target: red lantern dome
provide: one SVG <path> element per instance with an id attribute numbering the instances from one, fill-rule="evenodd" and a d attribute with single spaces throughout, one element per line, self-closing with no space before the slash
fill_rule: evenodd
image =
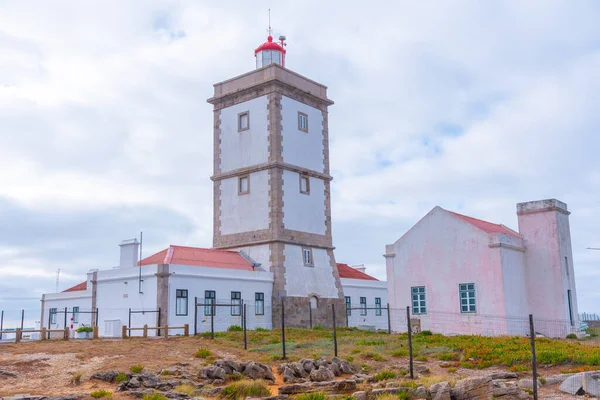
<path id="1" fill-rule="evenodd" d="M 255 49 L 256 65 L 256 69 L 265 67 L 271 64 L 278 64 L 285 68 L 285 57 L 286 51 L 284 47 L 285 45 L 285 36 L 279 36 L 279 43 L 273 42 L 273 37 L 269 35 L 266 42 L 257 48 Z"/>

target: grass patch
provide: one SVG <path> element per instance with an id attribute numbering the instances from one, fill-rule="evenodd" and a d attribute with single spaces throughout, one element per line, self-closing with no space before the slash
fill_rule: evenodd
<path id="1" fill-rule="evenodd" d="M 258 327 L 254 330 L 257 332 L 269 332 L 269 330 L 261 327 Z"/>
<path id="2" fill-rule="evenodd" d="M 130 367 L 130 372 L 135 373 L 140 373 L 144 368 L 144 366 L 142 365 L 135 365 Z"/>
<path id="3" fill-rule="evenodd" d="M 160 374 L 162 376 L 168 376 L 175 375 L 175 373 L 173 371 L 165 369 L 163 369 Z"/>
<path id="4" fill-rule="evenodd" d="M 462 362 L 461 361 L 460 366 L 467 369 L 473 369 L 475 368 L 475 364 L 471 363 L 473 362 Z"/>
<path id="5" fill-rule="evenodd" d="M 566 337 L 566 339 L 577 339 L 577 335 L 573 333 L 569 334 Z"/>
<path id="6" fill-rule="evenodd" d="M 447 370 L 448 373 L 453 373 L 457 371 L 457 368 L 453 367 L 449 367 Z"/>
<path id="7" fill-rule="evenodd" d="M 142 399 L 145 400 L 167 400 L 166 396 L 163 395 L 159 393 L 153 393 L 149 395 L 144 395 Z"/>
<path id="8" fill-rule="evenodd" d="M 195 386 L 188 384 L 183 384 L 176 387 L 174 388 L 175 392 L 186 394 L 190 396 L 194 396 L 195 395 L 197 390 Z"/>
<path id="9" fill-rule="evenodd" d="M 243 328 L 239 325 L 232 325 L 228 327 L 227 331 L 230 332 L 236 332 L 243 331 Z"/>
<path id="10" fill-rule="evenodd" d="M 71 380 L 71 384 L 77 386 L 81 384 L 81 380 L 83 375 L 83 372 L 81 371 L 77 371 L 73 373 Z"/>
<path id="11" fill-rule="evenodd" d="M 353 344 L 360 346 L 369 346 L 384 345 L 385 343 L 386 342 L 382 339 L 370 340 L 361 339 L 357 341 Z"/>
<path id="12" fill-rule="evenodd" d="M 303 393 L 298 395 L 294 397 L 294 400 L 327 400 L 330 398 L 325 393 L 321 392 L 313 392 L 311 393 Z"/>
<path id="13" fill-rule="evenodd" d="M 386 359 L 378 353 L 372 352 L 368 352 L 362 354 L 363 357 L 374 361 L 385 361 Z"/>
<path id="14" fill-rule="evenodd" d="M 409 352 L 408 349 L 402 348 L 391 351 L 391 355 L 394 357 L 407 357 L 409 356 Z"/>
<path id="15" fill-rule="evenodd" d="M 108 397 L 112 395 L 112 392 L 105 390 L 101 389 L 103 390 L 98 390 L 90 393 L 90 396 L 96 399 L 106 397 Z"/>
<path id="16" fill-rule="evenodd" d="M 530 370 L 530 366 L 521 364 L 516 364 L 512 366 L 508 369 L 512 372 L 526 372 Z"/>
<path id="17" fill-rule="evenodd" d="M 405 400 L 409 399 L 411 395 L 409 391 L 401 391 L 395 394 L 388 393 L 384 393 L 374 398 L 377 400 Z"/>
<path id="18" fill-rule="evenodd" d="M 203 348 L 199 348 L 195 354 L 195 357 L 198 358 L 204 359 L 208 357 L 212 356 L 212 352 L 210 350 Z"/>
<path id="19" fill-rule="evenodd" d="M 422 355 L 422 356 L 417 357 L 416 360 L 417 361 L 423 362 L 427 362 L 428 360 L 427 356 Z"/>
<path id="20" fill-rule="evenodd" d="M 236 382 L 227 385 L 221 392 L 220 396 L 230 400 L 244 399 L 247 397 L 267 397 L 271 396 L 271 393 L 267 386 L 266 382 L 262 380 L 256 380 L 252 381 L 245 380 Z"/>
<path id="21" fill-rule="evenodd" d="M 317 325 L 312 328 L 314 330 L 326 330 L 326 328 L 320 325 Z"/>
<path id="22" fill-rule="evenodd" d="M 115 377 L 115 381 L 116 383 L 120 383 L 122 382 L 127 381 L 128 378 L 126 374 L 124 373 L 120 373 Z"/>
<path id="23" fill-rule="evenodd" d="M 376 383 L 377 382 L 393 379 L 397 377 L 397 373 L 393 371 L 389 370 L 384 370 L 379 372 L 373 377 Z"/>

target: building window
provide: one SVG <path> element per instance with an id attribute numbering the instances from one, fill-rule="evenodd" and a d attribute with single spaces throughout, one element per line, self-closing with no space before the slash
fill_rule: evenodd
<path id="1" fill-rule="evenodd" d="M 307 175 L 300 174 L 300 193 L 305 194 L 310 194 L 310 177 Z"/>
<path id="2" fill-rule="evenodd" d="M 309 300 L 310 304 L 310 308 L 313 309 L 317 309 L 318 307 L 318 298 L 315 296 L 311 296 Z"/>
<path id="3" fill-rule="evenodd" d="M 57 308 L 50 308 L 49 312 L 50 318 L 50 324 L 56 324 L 56 322 Z"/>
<path id="4" fill-rule="evenodd" d="M 300 112 L 298 112 L 298 129 L 301 131 L 308 133 L 308 118 L 307 114 Z"/>
<path id="5" fill-rule="evenodd" d="M 381 302 L 381 298 L 375 298 L 375 314 L 376 316 L 380 316 L 382 315 Z"/>
<path id="6" fill-rule="evenodd" d="M 264 315 L 264 293 L 257 293 L 259 292 L 255 293 L 255 314 L 258 315 Z"/>
<path id="7" fill-rule="evenodd" d="M 244 175 L 239 177 L 238 188 L 238 194 L 241 195 L 248 194 L 250 189 L 249 186 L 249 175 Z"/>
<path id="8" fill-rule="evenodd" d="M 79 323 L 79 306 L 74 306 L 72 310 L 72 313 L 73 323 Z"/>
<path id="9" fill-rule="evenodd" d="M 238 114 L 238 132 L 241 132 L 249 129 L 249 112 L 247 111 Z"/>
<path id="10" fill-rule="evenodd" d="M 475 287 L 474 283 L 459 284 L 460 302 L 460 307 L 461 313 L 472 313 L 476 312 Z"/>
<path id="11" fill-rule="evenodd" d="M 188 290 L 178 289 L 176 291 L 176 316 L 187 316 L 188 314 Z"/>
<path id="12" fill-rule="evenodd" d="M 349 296 L 345 296 L 346 312 L 349 317 L 351 314 L 351 297 Z"/>
<path id="13" fill-rule="evenodd" d="M 206 290 L 205 292 L 204 305 L 205 303 L 204 310 L 204 314 L 205 316 L 209 316 L 213 315 L 213 304 L 215 304 L 216 295 L 216 291 L 210 291 Z"/>
<path id="14" fill-rule="evenodd" d="M 231 292 L 231 305 L 232 303 L 231 310 L 231 315 L 234 316 L 240 316 L 241 314 L 241 292 Z"/>
<path id="15" fill-rule="evenodd" d="M 360 315 L 364 316 L 367 315 L 367 306 L 366 297 L 360 297 Z"/>
<path id="16" fill-rule="evenodd" d="M 422 314 L 426 314 L 426 290 L 424 286 L 417 287 L 411 287 L 412 307 L 412 311 L 413 315 Z"/>
<path id="17" fill-rule="evenodd" d="M 305 266 L 313 266 L 313 260 L 312 249 L 308 248 L 302 248 L 303 261 Z"/>

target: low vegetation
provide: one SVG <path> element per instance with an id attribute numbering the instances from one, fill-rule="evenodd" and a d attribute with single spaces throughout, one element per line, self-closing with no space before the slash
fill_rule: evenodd
<path id="1" fill-rule="evenodd" d="M 298 395 L 294 397 L 294 400 L 327 400 L 330 398 L 325 393 L 321 392 L 313 392 L 311 393 L 303 393 Z"/>
<path id="2" fill-rule="evenodd" d="M 196 394 L 197 390 L 195 386 L 188 384 L 183 384 L 176 387 L 175 388 L 175 392 L 186 394 L 190 396 L 194 396 Z"/>
<path id="3" fill-rule="evenodd" d="M 144 368 L 144 366 L 142 365 L 135 365 L 130 367 L 130 372 L 135 373 L 140 373 Z"/>
<path id="4" fill-rule="evenodd" d="M 259 380 L 250 381 L 246 380 L 235 382 L 228 385 L 223 389 L 220 396 L 230 400 L 245 399 L 247 397 L 267 397 L 272 395 L 265 381 Z"/>
<path id="5" fill-rule="evenodd" d="M 153 394 L 145 395 L 143 396 L 142 400 L 167 400 L 166 396 L 163 395 L 159 393 L 151 393 Z"/>
<path id="6" fill-rule="evenodd" d="M 90 396 L 93 398 L 97 399 L 105 397 L 110 397 L 112 394 L 112 392 L 102 389 L 101 390 L 97 390 L 93 392 L 90 393 Z"/>
<path id="7" fill-rule="evenodd" d="M 212 352 L 210 350 L 203 348 L 199 348 L 196 353 L 195 356 L 195 357 L 203 359 L 208 357 L 212 356 Z"/>
<path id="8" fill-rule="evenodd" d="M 243 327 L 239 325 L 230 325 L 227 330 L 230 332 L 236 332 L 243 331 Z"/>
<path id="9" fill-rule="evenodd" d="M 128 378 L 126 374 L 124 373 L 120 373 L 115 377 L 115 381 L 116 383 L 120 383 L 122 382 L 127 381 Z"/>
<path id="10" fill-rule="evenodd" d="M 81 371 L 77 371 L 73 373 L 71 380 L 71 384 L 77 386 L 81 384 L 81 380 L 83 375 L 83 372 Z"/>
<path id="11" fill-rule="evenodd" d="M 396 378 L 398 374 L 396 372 L 389 370 L 383 370 L 374 375 L 374 378 L 375 382 L 385 381 L 386 380 L 390 380 Z"/>

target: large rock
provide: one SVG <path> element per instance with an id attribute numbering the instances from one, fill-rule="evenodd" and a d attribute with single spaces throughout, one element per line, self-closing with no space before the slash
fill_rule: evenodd
<path id="1" fill-rule="evenodd" d="M 354 374 L 352 378 L 354 380 L 358 383 L 370 383 L 374 382 L 374 377 L 370 375 L 358 373 L 356 374 Z"/>
<path id="2" fill-rule="evenodd" d="M 517 386 L 506 386 L 494 388 L 491 394 L 493 399 L 512 400 L 525 400 L 529 399 L 529 394 Z"/>
<path id="3" fill-rule="evenodd" d="M 223 368 L 216 366 L 210 366 L 204 368 L 199 371 L 199 377 L 200 379 L 211 380 L 226 380 L 226 372 Z"/>
<path id="4" fill-rule="evenodd" d="M 534 388 L 533 383 L 533 379 L 529 378 L 525 378 L 523 379 L 522 379 L 517 382 L 517 386 L 521 387 L 522 388 L 532 389 Z M 537 383 L 537 387 L 540 388 L 541 386 L 541 384 L 538 380 Z"/>
<path id="5" fill-rule="evenodd" d="M 517 379 L 518 377 L 517 373 L 511 372 L 497 372 L 492 374 L 488 376 L 493 380 L 504 379 Z"/>
<path id="6" fill-rule="evenodd" d="M 356 390 L 357 386 L 355 380 L 340 380 L 336 381 L 313 382 L 309 383 L 285 385 L 279 387 L 279 395 L 293 395 L 303 393 L 317 392 L 338 393 L 345 393 Z"/>
<path id="7" fill-rule="evenodd" d="M 490 377 L 476 377 L 462 380 L 457 383 L 456 387 L 451 390 L 451 397 L 455 400 L 468 400 L 476 398 L 484 398 L 489 397 L 489 393 L 492 392 L 492 381 Z"/>
<path id="8" fill-rule="evenodd" d="M 560 375 L 556 375 L 545 377 L 545 381 L 544 385 L 552 385 L 563 382 L 571 376 L 574 374 L 558 374 Z"/>
<path id="9" fill-rule="evenodd" d="M 310 373 L 310 380 L 314 382 L 317 382 L 332 381 L 335 377 L 334 373 L 327 367 L 323 366 L 321 366 L 317 369 L 313 369 Z"/>
<path id="10" fill-rule="evenodd" d="M 254 380 L 258 379 L 262 379 L 274 382 L 274 377 L 269 367 L 263 364 L 254 362 L 250 361 L 246 363 L 243 369 L 242 374 L 246 377 Z"/>
<path id="11" fill-rule="evenodd" d="M 420 386 L 416 388 L 413 394 L 413 397 L 422 399 L 426 399 L 429 398 L 429 394 L 426 388 L 422 386 Z"/>
<path id="12" fill-rule="evenodd" d="M 295 373 L 294 372 L 289 366 L 285 366 L 282 373 L 284 382 L 289 383 L 295 382 L 295 381 L 300 378 L 297 378 Z"/>
<path id="13" fill-rule="evenodd" d="M 0 378 L 17 377 L 17 374 L 12 372 L 0 369 Z"/>
<path id="14" fill-rule="evenodd" d="M 105 371 L 107 372 L 102 372 L 96 373 L 91 376 L 91 379 L 95 379 L 111 383 L 115 381 L 116 376 L 117 376 L 121 373 L 118 371 Z"/>
<path id="15" fill-rule="evenodd" d="M 413 389 L 404 387 L 400 387 L 398 388 L 386 388 L 374 389 L 370 392 L 374 398 L 376 398 L 384 394 L 392 394 L 394 395 L 403 392 L 408 392 L 412 394 L 413 393 Z"/>
<path id="16" fill-rule="evenodd" d="M 224 369 L 226 372 L 226 374 L 231 374 L 235 371 L 240 372 L 242 371 L 242 368 L 240 364 L 236 362 L 235 361 L 222 359 L 223 360 L 215 360 L 214 365 Z"/>
<path id="17" fill-rule="evenodd" d="M 301 364 L 303 368 L 306 373 L 310 373 L 312 370 L 316 368 L 316 366 L 313 360 L 303 359 L 302 358 L 299 362 L 300 366 Z"/>
<path id="18" fill-rule="evenodd" d="M 430 395 L 433 400 L 451 400 L 451 387 L 449 382 L 441 382 L 431 386 L 429 390 L 430 391 Z"/>
<path id="19" fill-rule="evenodd" d="M 137 376 L 137 378 L 141 383 L 141 385 L 147 388 L 156 388 L 159 382 L 159 381 L 156 376 L 149 374 L 142 374 Z"/>
<path id="20" fill-rule="evenodd" d="M 573 375 L 563 381 L 559 388 L 560 391 L 574 395 L 584 395 L 583 386 L 583 373 L 579 373 L 574 375 Z"/>
<path id="21" fill-rule="evenodd" d="M 294 372 L 294 374 L 298 377 L 302 378 L 306 378 L 307 376 L 307 374 L 304 368 L 300 363 L 296 362 L 292 363 L 290 363 L 289 366 Z"/>

